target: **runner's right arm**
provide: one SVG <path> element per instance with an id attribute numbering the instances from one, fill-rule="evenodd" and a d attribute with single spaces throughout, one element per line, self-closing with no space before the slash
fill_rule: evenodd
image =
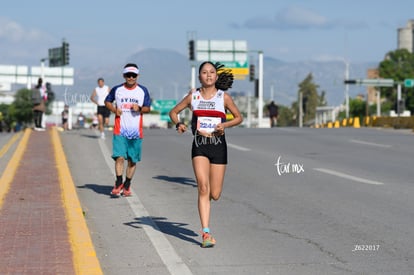
<path id="1" fill-rule="evenodd" d="M 98 105 L 98 103 L 95 98 L 96 96 L 96 90 L 94 89 L 90 97 L 91 101 L 97 105 Z"/>
<path id="2" fill-rule="evenodd" d="M 178 114 L 186 108 L 190 106 L 191 104 L 191 99 L 192 93 L 190 92 L 187 96 L 182 99 L 169 113 L 169 115 L 173 124 L 177 125 L 177 130 L 179 133 L 183 133 L 187 131 L 187 126 L 184 124 L 179 124 L 180 122 L 178 118 Z"/>

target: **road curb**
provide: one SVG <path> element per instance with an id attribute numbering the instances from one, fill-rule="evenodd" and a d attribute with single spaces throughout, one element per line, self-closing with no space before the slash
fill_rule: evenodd
<path id="1" fill-rule="evenodd" d="M 0 179 L 0 209 L 1 209 L 5 195 L 6 195 L 10 188 L 10 185 L 13 180 L 21 159 L 26 150 L 28 141 L 31 133 L 31 129 L 26 129 L 22 138 L 17 146 L 15 151 L 7 165 Z"/>
<path id="2" fill-rule="evenodd" d="M 57 129 L 53 128 L 51 132 L 51 136 L 54 149 L 55 158 L 62 194 L 62 201 L 66 215 L 70 242 L 73 255 L 74 268 L 77 274 L 103 274 L 90 235 L 83 213 L 71 174 Z"/>

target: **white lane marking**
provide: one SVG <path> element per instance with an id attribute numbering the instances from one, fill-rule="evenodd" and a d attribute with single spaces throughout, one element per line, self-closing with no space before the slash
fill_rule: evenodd
<path id="1" fill-rule="evenodd" d="M 385 148 L 389 148 L 392 146 L 390 145 L 375 143 L 364 141 L 352 139 L 351 141 L 350 139 L 350 142 L 366 145 L 374 146 L 379 147 Z"/>
<path id="2" fill-rule="evenodd" d="M 228 147 L 242 151 L 249 151 L 252 149 L 245 147 L 239 146 L 231 143 L 227 143 L 227 145 Z"/>
<path id="3" fill-rule="evenodd" d="M 332 170 L 328 169 L 320 168 L 313 168 L 313 170 L 332 175 L 343 178 L 351 180 L 362 183 L 370 184 L 375 185 L 383 185 L 384 183 L 377 181 L 375 181 L 358 177 L 346 174 Z"/>
<path id="4" fill-rule="evenodd" d="M 131 208 L 136 216 L 141 218 L 142 223 L 142 227 L 153 245 L 164 264 L 171 274 L 184 275 L 192 275 L 192 272 L 175 250 L 171 244 L 153 220 L 141 202 L 137 194 L 131 186 L 134 195 L 130 197 L 126 198 Z M 99 141 L 99 145 L 107 165 L 112 172 L 115 177 L 114 162 L 108 149 L 104 142 L 101 138 Z"/>

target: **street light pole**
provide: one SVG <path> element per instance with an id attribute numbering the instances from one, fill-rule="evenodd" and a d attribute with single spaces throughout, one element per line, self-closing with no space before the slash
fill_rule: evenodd
<path id="1" fill-rule="evenodd" d="M 41 61 L 41 76 L 40 76 L 44 82 L 44 74 L 45 76 L 44 70 L 45 66 L 45 62 L 47 59 L 48 58 L 43 58 L 39 61 Z"/>
<path id="2" fill-rule="evenodd" d="M 302 128 L 303 126 L 303 96 L 302 92 L 299 92 L 299 118 L 298 116 L 299 120 L 299 128 Z"/>
<path id="3" fill-rule="evenodd" d="M 345 84 L 345 100 L 346 108 L 346 118 L 349 118 L 349 85 L 347 84 Z M 348 80 L 349 78 L 349 63 L 348 61 L 344 59 L 345 67 L 345 79 Z"/>
<path id="4" fill-rule="evenodd" d="M 402 110 L 401 109 L 400 102 L 402 97 L 401 96 L 401 85 L 402 84 L 398 83 L 397 88 L 397 114 L 399 118 L 400 116 L 400 114 Z"/>
<path id="5" fill-rule="evenodd" d="M 191 89 L 195 89 L 196 87 L 196 69 L 194 64 L 192 64 L 191 67 Z"/>

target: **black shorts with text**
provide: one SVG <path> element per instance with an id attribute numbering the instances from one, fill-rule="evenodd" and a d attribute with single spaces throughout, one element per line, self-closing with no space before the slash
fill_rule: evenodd
<path id="1" fill-rule="evenodd" d="M 192 146 L 192 158 L 199 156 L 203 156 L 209 159 L 211 164 L 227 164 L 228 160 L 227 159 L 227 146 L 226 142 L 225 135 L 209 137 L 199 135 L 195 135 Z"/>

